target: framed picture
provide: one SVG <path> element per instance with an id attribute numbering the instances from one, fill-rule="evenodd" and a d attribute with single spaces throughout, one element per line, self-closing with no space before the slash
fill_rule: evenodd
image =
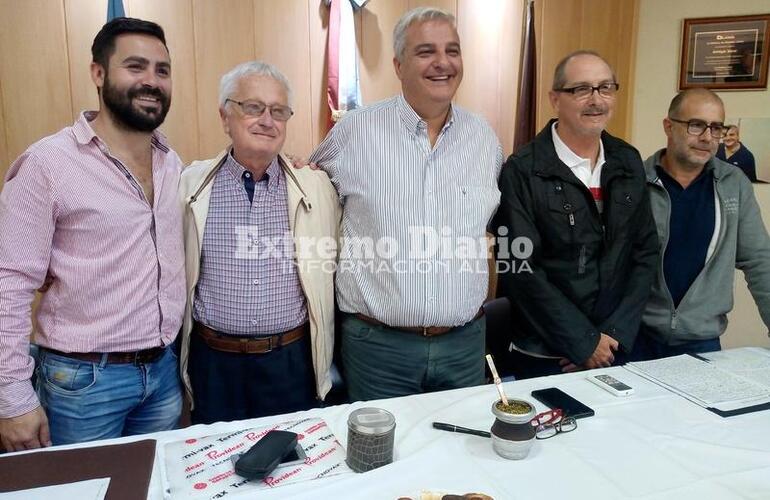
<path id="1" fill-rule="evenodd" d="M 757 15 L 685 19 L 683 26 L 679 86 L 680 90 L 697 87 L 703 87 L 718 90 L 767 89 L 768 65 L 768 56 L 770 41 L 770 14 Z"/>

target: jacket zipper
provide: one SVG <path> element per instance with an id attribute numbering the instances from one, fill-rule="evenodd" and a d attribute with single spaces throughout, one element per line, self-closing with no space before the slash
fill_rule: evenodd
<path id="1" fill-rule="evenodd" d="M 665 253 L 669 241 L 670 223 L 666 227 L 667 229 L 659 257 L 659 277 L 665 289 L 666 296 L 673 311 L 670 323 L 670 328 L 675 331 L 677 327 L 677 308 L 674 306 L 673 299 L 666 283 L 664 271 L 664 261 Z M 667 200 L 666 209 L 667 211 L 665 219 L 670 221 L 671 213 L 671 200 L 667 190 L 660 184 L 653 182 L 653 184 L 656 188 L 661 189 Z M 656 181 L 660 182 L 658 178 Z"/>

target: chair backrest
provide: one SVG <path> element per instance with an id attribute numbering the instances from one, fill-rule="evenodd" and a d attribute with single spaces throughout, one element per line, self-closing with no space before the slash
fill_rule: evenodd
<path id="1" fill-rule="evenodd" d="M 512 373 L 509 361 L 513 328 L 510 301 L 505 297 L 500 297 L 487 302 L 482 306 L 486 320 L 486 341 L 487 351 L 492 355 L 495 360 L 496 366 L 500 375 L 504 379 L 508 379 Z"/>

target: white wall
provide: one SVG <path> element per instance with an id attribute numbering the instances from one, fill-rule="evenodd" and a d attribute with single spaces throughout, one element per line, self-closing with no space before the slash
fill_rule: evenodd
<path id="1" fill-rule="evenodd" d="M 756 306 L 749 292 L 742 272 L 737 271 L 734 286 L 734 293 L 735 305 L 733 310 L 728 316 L 729 321 L 727 330 L 721 339 L 724 347 L 759 346 L 770 347 L 770 340 L 767 334 L 768 329 L 761 320 Z M 770 227 L 770 184 L 754 184 L 755 194 L 760 205 L 763 219 L 766 227 Z"/>
<path id="2" fill-rule="evenodd" d="M 661 123 L 671 100 L 678 90 L 679 66 L 683 19 L 689 18 L 770 13 L 770 0 L 731 0 L 723 2 L 698 0 L 640 0 L 637 48 L 634 88 L 634 106 L 631 125 L 631 140 L 645 158 L 664 146 L 665 138 Z M 762 322 L 740 271 L 736 271 L 735 294 L 735 308 L 729 316 L 730 321 L 727 332 L 722 338 L 723 345 L 729 347 L 752 345 L 770 346 L 766 327 Z M 736 117 L 770 117 L 770 91 L 737 91 L 719 93 L 725 104 L 727 116 Z M 766 227 L 770 222 L 770 185 L 755 185 L 755 192 L 759 201 Z M 730 293 L 725 290 L 716 293 Z"/>
<path id="3" fill-rule="evenodd" d="M 641 0 L 639 7 L 636 66 L 634 86 L 634 106 L 631 130 L 632 142 L 645 158 L 664 146 L 665 140 L 661 123 L 671 100 L 678 90 L 679 65 L 683 19 L 689 18 L 770 13 L 770 0 L 731 0 L 727 1 L 693 0 Z M 770 117 L 770 91 L 735 91 L 719 93 L 725 103 L 727 115 L 741 117 Z"/>

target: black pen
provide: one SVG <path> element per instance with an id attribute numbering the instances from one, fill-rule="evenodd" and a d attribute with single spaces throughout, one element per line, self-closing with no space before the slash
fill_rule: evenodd
<path id="1" fill-rule="evenodd" d="M 437 422 L 433 422 L 433 426 L 435 429 L 468 434 L 474 435 L 482 437 L 491 437 L 491 433 L 486 431 L 477 430 L 458 426 L 452 424 Z"/>

